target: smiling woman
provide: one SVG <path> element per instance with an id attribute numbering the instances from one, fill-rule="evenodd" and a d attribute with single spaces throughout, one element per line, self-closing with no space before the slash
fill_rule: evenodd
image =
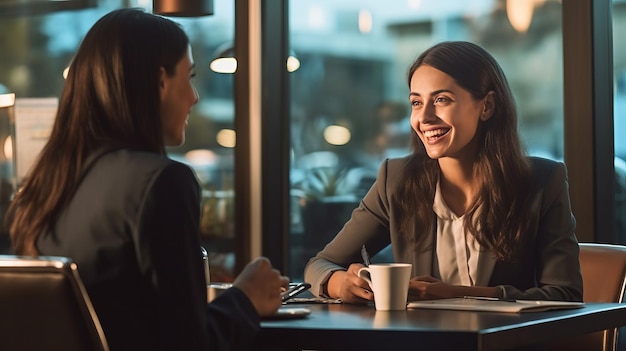
<path id="1" fill-rule="evenodd" d="M 135 9 L 121 9 L 109 12 L 97 21 L 86 34 L 74 56 L 62 93 L 51 134 L 7 212 L 13 248 L 18 255 L 70 256 L 77 265 L 111 348 L 120 350 L 163 349 L 205 350 L 210 349 L 245 349 L 254 339 L 260 317 L 273 314 L 281 304 L 280 291 L 289 282 L 262 256 L 246 265 L 227 291 L 207 306 L 207 283 L 200 248 L 200 184 L 189 166 L 167 157 L 165 146 L 183 143 L 188 114 L 199 98 L 191 81 L 195 71 L 188 36 L 179 24 L 166 18 Z"/>
<path id="2" fill-rule="evenodd" d="M 433 43 L 449 40 L 471 40 L 488 50 L 498 61 L 507 73 L 508 82 L 519 104 L 519 135 L 527 148 L 528 154 L 562 161 L 564 157 L 563 64 L 562 2 L 557 0 L 528 1 L 532 6 L 525 31 L 518 31 L 513 25 L 503 1 L 485 0 L 448 0 L 440 2 L 393 0 L 382 2 L 374 0 L 345 0 L 340 3 L 291 0 L 289 4 L 289 47 L 296 51 L 301 62 L 301 68 L 290 76 L 291 122 L 291 172 L 296 175 L 303 171 L 300 160 L 314 152 L 335 152 L 339 160 L 339 167 L 363 170 L 374 174 L 384 159 L 404 156 L 410 153 L 410 136 L 413 132 L 410 124 L 408 92 L 405 74 L 416 53 L 424 50 Z M 291 213 L 290 252 L 291 263 L 299 263 L 303 229 L 301 211 Z M 332 125 L 344 126 L 350 134 L 350 140 L 344 144 L 331 144 L 324 139 L 323 132 Z M 401 105 L 391 116 L 379 107 Z M 358 196 L 372 185 L 372 181 L 364 181 L 359 188 Z M 293 277 L 301 273 L 295 264 L 289 274 Z M 301 185 L 294 176 L 291 186 L 294 190 Z"/>
<path id="3" fill-rule="evenodd" d="M 514 101 L 505 76 L 497 61 L 483 48 L 470 42 L 452 41 L 437 44 L 426 50 L 410 65 L 408 79 L 410 90 L 413 152 L 407 157 L 383 160 L 375 183 L 337 235 L 305 267 L 305 280 L 311 283 L 316 295 L 341 299 L 345 302 L 364 303 L 374 298 L 366 283 L 357 273 L 363 265 L 357 261 L 363 244 L 374 253 L 391 244 L 396 262 L 411 263 L 413 268 L 409 289 L 410 299 L 434 299 L 468 296 L 499 298 L 582 301 L 582 281 L 578 259 L 578 244 L 574 231 L 575 223 L 570 207 L 565 166 L 561 163 L 525 156 L 517 132 L 517 115 Z"/>

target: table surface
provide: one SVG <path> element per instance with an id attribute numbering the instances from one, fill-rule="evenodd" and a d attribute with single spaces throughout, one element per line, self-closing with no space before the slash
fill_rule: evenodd
<path id="1" fill-rule="evenodd" d="M 306 307 L 312 312 L 308 317 L 300 319 L 262 321 L 258 341 L 259 348 L 264 348 L 328 350 L 332 349 L 359 350 L 391 349 L 396 350 L 408 349 L 467 350 L 501 350 L 507 348 L 539 344 L 563 338 L 626 325 L 626 304 L 608 303 L 587 303 L 584 307 L 575 309 L 520 313 L 503 313 L 447 310 L 412 309 L 404 311 L 376 311 L 372 305 L 364 306 L 345 304 L 290 304 L 284 307 Z"/>

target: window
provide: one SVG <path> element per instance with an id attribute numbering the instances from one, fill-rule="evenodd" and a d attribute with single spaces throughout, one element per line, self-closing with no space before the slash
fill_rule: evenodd
<path id="1" fill-rule="evenodd" d="M 486 48 L 501 64 L 509 80 L 518 105 L 520 134 L 530 154 L 561 160 L 564 157 L 561 1 L 530 1 L 514 2 L 522 8 L 508 8 L 503 1 L 441 1 L 435 2 L 396 0 L 392 1 L 316 1 L 290 0 L 290 47 L 300 60 L 300 68 L 291 74 L 291 191 L 290 274 L 292 278 L 302 276 L 305 262 L 334 237 L 373 182 L 379 165 L 384 158 L 408 154 L 409 116 L 408 90 L 406 73 L 411 62 L 424 50 L 436 42 L 451 40 L 472 41 Z M 391 260 L 389 252 L 383 251 L 380 260 Z"/>

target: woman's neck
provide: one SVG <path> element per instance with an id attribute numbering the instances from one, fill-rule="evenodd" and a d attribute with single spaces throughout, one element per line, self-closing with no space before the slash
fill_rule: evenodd
<path id="1" fill-rule="evenodd" d="M 458 216 L 464 215 L 473 201 L 477 193 L 478 186 L 474 168 L 474 162 L 464 162 L 463 160 L 446 157 L 439 159 L 439 163 L 441 171 L 440 184 L 440 188 L 444 199 L 449 208 Z"/>

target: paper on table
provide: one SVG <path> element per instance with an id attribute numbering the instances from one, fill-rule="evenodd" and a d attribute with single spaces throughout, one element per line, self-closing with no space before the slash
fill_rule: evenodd
<path id="1" fill-rule="evenodd" d="M 468 298 L 452 298 L 450 299 L 428 300 L 410 302 L 407 307 L 411 309 L 419 308 L 430 309 L 450 309 L 455 310 L 478 311 L 500 312 L 511 313 L 534 312 L 538 312 L 557 309 L 564 309 L 579 308 L 584 306 L 584 302 L 545 301 L 547 300 L 519 300 L 513 301 L 491 300 Z"/>
<path id="2" fill-rule="evenodd" d="M 336 299 L 320 297 L 294 297 L 284 302 L 284 304 L 337 304 L 341 304 L 343 300 L 339 299 Z"/>

